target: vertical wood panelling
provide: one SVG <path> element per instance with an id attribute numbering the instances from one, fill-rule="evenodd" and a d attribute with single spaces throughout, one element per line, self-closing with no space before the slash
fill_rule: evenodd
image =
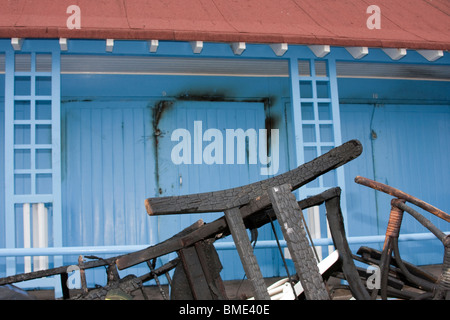
<path id="1" fill-rule="evenodd" d="M 104 245 L 113 245 L 116 231 L 114 227 L 114 205 L 112 197 L 113 191 L 113 179 L 114 175 L 113 164 L 113 145 L 114 143 L 112 137 L 113 132 L 112 123 L 112 113 L 99 109 L 102 118 L 101 125 L 101 148 L 95 150 L 101 150 L 102 160 L 102 184 L 100 190 L 102 190 L 102 199 L 104 207 L 102 223 L 103 221 L 103 227 Z"/>
<path id="2" fill-rule="evenodd" d="M 234 164 L 226 164 L 226 129 L 255 129 L 256 133 L 265 126 L 264 104 L 258 103 L 178 101 L 163 111 L 158 127 L 161 133 L 155 141 L 152 113 L 157 101 L 81 101 L 64 103 L 65 143 L 65 159 L 63 188 L 65 197 L 64 206 L 65 245 L 72 246 L 84 245 L 153 244 L 164 240 L 201 218 L 207 222 L 220 218 L 224 213 L 218 213 L 148 217 L 144 207 L 144 199 L 153 196 L 164 196 L 212 191 L 244 185 L 268 177 L 260 175 L 261 164 L 248 164 L 248 155 L 245 164 L 236 164 L 236 151 Z M 209 128 L 217 128 L 223 133 L 223 164 L 190 164 L 175 165 L 171 158 L 171 150 L 178 143 L 171 140 L 171 133 L 178 128 L 185 128 L 190 132 L 192 142 L 194 138 L 194 121 L 202 121 L 202 134 Z M 225 251 L 220 253 L 224 268 L 223 278 L 239 278 L 244 274 L 237 255 L 234 251 Z M 256 250 L 264 274 L 271 275 L 279 259 L 277 250 Z M 259 229 L 259 239 L 273 239 L 271 227 Z M 209 142 L 205 141 L 200 148 L 200 153 Z M 170 258 L 164 256 L 163 261 Z"/>
<path id="3" fill-rule="evenodd" d="M 103 135 L 102 132 L 102 119 L 103 119 L 101 110 L 97 109 L 93 109 L 91 113 L 91 122 L 96 125 L 91 125 L 91 150 L 102 150 Z M 103 195 L 102 188 L 93 187 L 91 191 L 92 193 L 92 211 L 93 217 L 98 217 L 99 221 L 104 219 L 104 211 L 105 205 L 103 201 Z M 104 157 L 102 152 L 92 152 L 92 181 L 103 182 L 103 177 L 102 170 L 104 170 Z M 93 232 L 94 242 L 103 245 L 105 244 L 104 233 L 104 228 L 105 226 L 99 223 L 93 223 L 92 230 Z"/>
<path id="4" fill-rule="evenodd" d="M 347 200 L 348 236 L 361 236 L 378 234 L 377 223 L 377 218 L 375 198 L 375 192 L 368 188 L 361 188 L 355 184 L 354 179 L 357 175 L 363 175 L 369 178 L 373 179 L 373 165 L 371 141 L 370 129 L 371 115 L 371 106 L 367 105 L 341 105 L 342 136 L 344 142 L 353 139 L 357 139 L 363 144 L 363 152 L 361 156 L 345 165 L 345 180 L 347 188 L 346 195 Z"/>
<path id="5" fill-rule="evenodd" d="M 347 193 L 349 228 L 349 235 L 361 235 L 384 234 L 389 216 L 391 196 L 355 184 L 353 180 L 356 175 L 362 175 L 390 185 L 419 198 L 445 211 L 450 209 L 450 171 L 447 164 L 450 160 L 450 150 L 448 140 L 450 133 L 450 106 L 404 105 L 342 105 L 343 136 L 347 139 L 354 138 L 360 139 L 364 147 L 363 156 L 346 166 Z M 405 259 L 417 264 L 442 263 L 442 244 L 435 240 L 423 242 L 406 242 L 400 244 L 401 254 Z M 429 232 L 406 213 L 402 224 L 401 233 Z M 448 223 L 426 212 L 419 210 L 439 228 L 444 231 L 448 231 Z"/>
<path id="6" fill-rule="evenodd" d="M 145 103 L 140 102 L 141 108 L 114 107 L 109 109 L 110 103 L 97 103 L 94 108 L 81 103 L 73 102 L 65 105 L 66 145 L 65 182 L 64 180 L 66 234 L 71 235 L 66 237 L 67 245 L 103 245 L 126 244 L 148 244 L 148 236 L 146 230 L 146 217 L 143 201 L 147 192 L 146 181 L 151 182 L 151 177 L 146 177 L 145 155 L 146 145 L 150 142 L 146 137 L 144 121 Z"/>

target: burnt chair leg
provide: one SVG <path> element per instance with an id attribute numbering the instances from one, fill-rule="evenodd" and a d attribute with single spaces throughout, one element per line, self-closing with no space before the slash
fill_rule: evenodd
<path id="1" fill-rule="evenodd" d="M 268 192 L 271 202 L 279 223 L 294 263 L 295 268 L 305 293 L 306 299 L 311 300 L 329 300 L 330 298 L 324 282 L 318 268 L 314 254 L 308 240 L 305 229 L 302 222 L 302 213 L 295 197 L 292 193 L 292 189 L 290 185 L 285 184 L 280 186 L 269 189 Z"/>
<path id="2" fill-rule="evenodd" d="M 327 219 L 329 223 L 330 230 L 334 245 L 339 253 L 340 259 L 342 262 L 342 267 L 344 275 L 348 283 L 354 297 L 359 300 L 370 300 L 370 296 L 360 277 L 354 262 L 352 253 L 349 246 L 346 235 L 343 218 L 340 206 L 340 200 L 341 188 L 335 188 L 329 190 L 335 194 L 331 194 L 325 201 Z"/>

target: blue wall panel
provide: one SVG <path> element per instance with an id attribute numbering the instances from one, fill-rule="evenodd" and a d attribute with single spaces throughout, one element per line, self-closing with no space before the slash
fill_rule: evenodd
<path id="1" fill-rule="evenodd" d="M 450 135 L 450 105 L 441 105 L 346 104 L 341 104 L 342 134 L 344 140 L 356 138 L 362 142 L 364 149 L 362 156 L 348 164 L 345 169 L 346 178 L 349 236 L 385 234 L 392 196 L 356 184 L 353 180 L 355 176 L 360 175 L 388 184 L 415 196 L 448 212 L 450 205 L 450 171 L 447 166 L 450 159 L 450 145 L 447 140 Z M 439 241 L 431 241 L 402 243 L 400 249 L 405 259 L 417 264 L 442 263 L 443 248 Z M 406 213 L 402 224 L 401 233 L 415 233 L 428 231 Z M 448 231 L 448 223 L 419 209 L 430 220 L 443 231 Z M 414 91 L 414 81 L 410 85 L 410 90 Z M 433 96 L 427 96 L 428 101 L 432 103 Z"/>
<path id="2" fill-rule="evenodd" d="M 65 103 L 65 149 L 64 169 L 65 200 L 66 220 L 74 222 L 65 224 L 67 231 L 73 233 L 73 237 L 66 237 L 67 245 L 97 245 L 134 244 L 145 243 L 151 240 L 138 233 L 128 233 L 121 229 L 128 225 L 139 226 L 138 230 L 144 230 L 147 220 L 143 200 L 155 186 L 152 177 L 152 169 L 146 170 L 152 165 L 153 159 L 148 143 L 144 143 L 150 133 L 150 117 L 146 108 L 146 102 L 134 102 L 132 106 L 128 103 L 125 108 L 120 102 L 96 102 L 95 106 L 82 102 Z M 127 208 L 134 213 L 124 220 Z M 135 170 L 134 161 L 145 164 Z"/>

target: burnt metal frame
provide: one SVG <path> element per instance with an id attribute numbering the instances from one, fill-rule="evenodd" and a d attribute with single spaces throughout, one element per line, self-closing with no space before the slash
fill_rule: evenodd
<path id="1" fill-rule="evenodd" d="M 400 190 L 376 181 L 363 177 L 357 176 L 354 182 L 397 197 L 391 200 L 391 209 L 384 244 L 379 263 L 381 274 L 381 279 L 380 294 L 382 299 L 387 299 L 388 295 L 388 276 L 390 271 L 391 255 L 393 255 L 396 264 L 409 284 L 425 291 L 421 296 L 412 296 L 417 299 L 423 299 L 432 298 L 437 300 L 442 299 L 450 299 L 450 235 L 446 235 L 435 226 L 431 222 L 418 212 L 404 203 L 409 202 L 450 223 L 450 215 L 443 211 L 423 201 Z M 398 240 L 403 214 L 405 211 L 411 215 L 439 239 L 444 244 L 444 256 L 441 275 L 438 279 L 425 275 L 415 269 L 415 274 L 409 269 L 407 264 L 402 261 L 398 246 Z M 376 298 L 379 290 L 373 290 L 372 294 L 372 298 Z M 393 291 L 394 295 L 400 292 Z"/>

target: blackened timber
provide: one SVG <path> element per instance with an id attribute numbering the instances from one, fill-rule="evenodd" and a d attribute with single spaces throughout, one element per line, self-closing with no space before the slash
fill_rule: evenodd
<path id="1" fill-rule="evenodd" d="M 163 255 L 176 251 L 180 249 L 184 246 L 182 240 L 182 238 L 200 228 L 205 225 L 201 219 L 172 237 L 162 242 L 148 248 L 117 257 L 115 262 L 119 270 L 124 269 L 142 262 L 144 262 Z"/>
<path id="2" fill-rule="evenodd" d="M 46 277 L 63 274 L 67 272 L 69 266 L 63 266 L 50 269 L 36 271 L 14 275 L 8 276 L 0 279 L 0 285 L 8 284 L 30 280 L 40 278 Z M 108 259 L 92 261 L 89 261 L 83 264 L 81 268 L 88 269 L 102 266 L 106 266 L 113 262 L 115 258 L 110 258 Z"/>
<path id="3" fill-rule="evenodd" d="M 133 252 L 120 257 L 116 261 L 117 267 L 121 270 L 171 252 L 177 251 L 184 247 L 192 245 L 198 241 L 211 238 L 222 237 L 230 235 L 230 231 L 225 217 L 221 217 L 210 223 L 204 224 L 193 229 L 189 233 L 183 232 L 182 236 L 175 236 L 163 242 L 139 251 Z M 265 207 L 269 206 L 270 203 L 267 195 L 263 197 L 258 197 L 249 202 L 249 204 L 241 208 L 241 214 L 247 228 L 256 225 L 252 220 L 255 213 Z M 258 220 L 258 227 L 270 222 L 264 213 L 260 215 L 261 221 Z M 270 213 L 274 216 L 273 209 Z"/>
<path id="4" fill-rule="evenodd" d="M 208 283 L 204 273 L 198 256 L 196 250 L 195 246 L 189 246 L 191 247 L 184 248 L 178 251 L 180 257 L 183 264 L 185 274 L 189 284 L 194 299 L 199 300 L 212 300 L 213 297 L 209 289 Z"/>
<path id="5" fill-rule="evenodd" d="M 149 273 L 143 275 L 138 277 L 141 282 L 144 283 L 155 278 L 155 276 L 159 276 L 168 272 L 176 267 L 180 261 L 179 257 L 172 260 L 163 265 L 156 269 L 155 269 Z"/>
<path id="6" fill-rule="evenodd" d="M 220 259 L 216 250 L 213 244 L 214 240 L 210 239 L 209 240 L 201 241 L 195 243 L 195 248 L 209 288 L 211 292 L 213 299 L 217 300 L 224 300 L 228 299 L 224 285 L 220 275 L 220 273 L 223 268 Z"/>
<path id="7" fill-rule="evenodd" d="M 342 263 L 342 269 L 346 279 L 355 298 L 359 300 L 369 300 L 370 296 L 366 288 L 362 282 L 354 262 L 352 253 L 349 246 L 346 235 L 342 213 L 340 207 L 340 196 L 341 188 L 334 188 L 333 191 L 334 195 L 331 194 L 331 197 L 325 201 L 327 219 L 334 244 L 339 253 L 339 256 Z"/>
<path id="8" fill-rule="evenodd" d="M 60 279 L 63 296 L 63 299 L 69 299 L 70 297 L 70 291 L 67 284 L 68 284 L 68 275 L 67 273 L 63 273 L 60 275 Z"/>
<path id="9" fill-rule="evenodd" d="M 180 196 L 149 198 L 145 200 L 146 209 L 149 215 L 156 215 L 190 213 L 220 212 L 247 204 L 250 200 L 254 199 L 264 194 L 269 188 L 285 184 L 290 184 L 294 190 L 297 189 L 327 172 L 337 168 L 358 157 L 362 151 L 362 144 L 357 140 L 351 140 L 333 149 L 327 153 L 290 171 L 271 178 L 240 187 L 219 191 Z"/>
<path id="10" fill-rule="evenodd" d="M 192 245 L 196 242 L 201 240 L 210 238 L 220 234 L 228 230 L 228 227 L 224 217 L 222 217 L 210 223 L 205 224 L 190 233 L 183 236 L 173 237 L 163 242 L 139 251 L 130 253 L 117 258 L 116 263 L 119 270 L 121 270 L 146 261 L 181 249 L 188 246 Z"/>
<path id="11" fill-rule="evenodd" d="M 237 208 L 233 208 L 225 211 L 225 216 L 238 252 L 245 272 L 252 285 L 253 293 L 256 300 L 270 300 L 266 285 L 252 248 L 252 246 L 246 230 L 240 210 Z"/>
<path id="12" fill-rule="evenodd" d="M 184 299 L 191 298 L 199 300 L 220 300 L 227 299 L 226 292 L 220 274 L 222 267 L 220 260 L 211 240 L 210 240 L 196 242 L 195 245 L 179 250 L 178 254 L 181 259 L 185 277 L 189 286 L 189 288 L 178 285 L 174 286 L 178 291 L 182 290 L 191 292 L 178 292 L 173 297 L 179 298 L 184 297 Z"/>
<path id="13" fill-rule="evenodd" d="M 116 263 L 119 270 L 121 270 L 146 261 L 168 253 L 176 251 L 188 246 L 192 245 L 198 241 L 211 238 L 224 237 L 230 235 L 230 231 L 225 217 L 221 217 L 210 223 L 207 223 L 195 228 L 189 233 L 185 233 L 181 236 L 175 236 L 163 242 L 147 248 L 118 257 Z M 244 206 L 240 209 L 246 228 L 262 226 L 270 221 L 265 212 L 260 210 L 270 205 L 269 199 L 267 195 L 251 200 L 248 205 Z M 276 219 L 274 212 L 271 208 L 266 208 L 273 219 Z"/>
<path id="14" fill-rule="evenodd" d="M 225 217 L 221 217 L 210 223 L 207 223 L 195 228 L 189 233 L 182 233 L 185 235 L 170 238 L 164 242 L 139 251 L 130 253 L 119 257 L 116 261 L 117 267 L 121 270 L 165 254 L 179 250 L 184 247 L 191 245 L 198 241 L 210 238 L 223 237 L 231 235 Z M 241 207 L 240 211 L 245 223 L 246 228 L 257 228 L 264 225 L 270 221 L 268 215 L 271 219 L 276 220 L 275 214 L 273 210 L 270 206 L 270 200 L 267 193 L 252 200 L 246 205 Z M 299 206 L 303 209 L 312 206 L 321 204 L 326 199 L 333 196 L 337 192 L 334 188 L 325 191 L 318 195 L 306 199 L 299 202 Z"/>
<path id="15" fill-rule="evenodd" d="M 302 223 L 302 214 L 295 197 L 291 192 L 291 186 L 287 185 L 283 185 L 269 189 L 268 193 L 285 239 L 295 267 L 297 274 L 304 289 L 305 295 L 307 300 L 329 300 L 330 298 L 322 277 L 319 271 L 315 257 L 309 243 L 306 233 L 305 228 Z"/>

